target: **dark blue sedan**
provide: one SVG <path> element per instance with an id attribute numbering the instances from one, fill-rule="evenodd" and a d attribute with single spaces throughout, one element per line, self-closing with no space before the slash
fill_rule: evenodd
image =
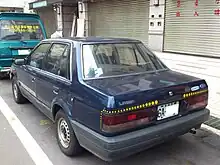
<path id="1" fill-rule="evenodd" d="M 24 103 L 28 100 L 33 103 L 36 107 L 56 123 L 57 140 L 60 148 L 65 155 L 72 156 L 79 154 L 84 148 L 106 161 L 110 161 L 123 158 L 151 147 L 164 141 L 184 134 L 188 132 L 195 133 L 195 129 L 200 128 L 201 124 L 207 120 L 210 112 L 206 107 L 208 103 L 208 87 L 205 80 L 172 71 L 168 68 L 148 49 L 138 40 L 114 38 L 98 38 L 91 37 L 87 38 L 50 39 L 42 41 L 25 60 L 16 60 L 12 68 L 12 87 L 14 99 L 17 103 Z"/>

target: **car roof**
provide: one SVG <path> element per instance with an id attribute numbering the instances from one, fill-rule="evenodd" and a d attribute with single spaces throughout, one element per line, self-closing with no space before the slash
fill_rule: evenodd
<path id="1" fill-rule="evenodd" d="M 29 17 L 36 18 L 40 18 L 39 15 L 32 13 L 23 13 L 9 12 L 0 12 L 0 16 L 9 17 Z"/>
<path id="2" fill-rule="evenodd" d="M 121 42 L 142 42 L 140 41 L 135 39 L 125 38 L 121 38 L 105 37 L 71 37 L 67 38 L 63 38 L 51 39 L 42 40 L 45 41 L 63 41 L 68 40 L 85 43 L 113 43 L 118 42 L 116 43 Z"/>

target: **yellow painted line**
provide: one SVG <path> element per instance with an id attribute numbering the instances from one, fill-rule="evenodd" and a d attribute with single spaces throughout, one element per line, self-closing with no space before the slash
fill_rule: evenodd
<path id="1" fill-rule="evenodd" d="M 51 125 L 53 123 L 49 120 L 40 120 L 40 125 Z"/>

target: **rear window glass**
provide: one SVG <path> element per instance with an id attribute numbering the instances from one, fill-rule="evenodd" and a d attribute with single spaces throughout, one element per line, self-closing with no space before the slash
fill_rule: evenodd
<path id="1" fill-rule="evenodd" d="M 1 20 L 0 23 L 0 39 L 3 40 L 40 40 L 44 39 L 43 32 L 42 34 L 42 29 L 38 21 L 36 20 Z"/>
<path id="2" fill-rule="evenodd" d="M 167 67 L 151 52 L 141 43 L 116 43 L 114 44 L 93 44 L 83 45 L 83 73 L 85 78 L 98 78 L 105 77 L 122 75 L 129 74 L 136 74 L 146 72 L 155 72 L 161 70 L 167 69 Z"/>

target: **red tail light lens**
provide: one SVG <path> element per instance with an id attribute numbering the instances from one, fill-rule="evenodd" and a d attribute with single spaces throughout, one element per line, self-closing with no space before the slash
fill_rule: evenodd
<path id="1" fill-rule="evenodd" d="M 187 109 L 189 110 L 193 110 L 197 109 L 204 108 L 208 105 L 208 93 L 203 93 L 205 94 L 196 95 L 198 96 L 193 96 L 189 98 L 185 101 L 187 101 Z"/>
<path id="2" fill-rule="evenodd" d="M 102 130 L 109 133 L 118 132 L 128 129 L 133 128 L 146 124 L 150 123 L 152 120 L 156 118 L 157 114 L 156 108 L 150 108 L 152 109 L 147 109 L 135 112 L 125 113 L 117 115 L 111 114 L 103 114 L 102 119 Z"/>
<path id="3" fill-rule="evenodd" d="M 127 119 L 129 120 L 127 121 L 131 121 L 136 119 L 137 117 L 137 115 L 135 114 L 130 114 L 132 115 L 128 115 Z"/>

